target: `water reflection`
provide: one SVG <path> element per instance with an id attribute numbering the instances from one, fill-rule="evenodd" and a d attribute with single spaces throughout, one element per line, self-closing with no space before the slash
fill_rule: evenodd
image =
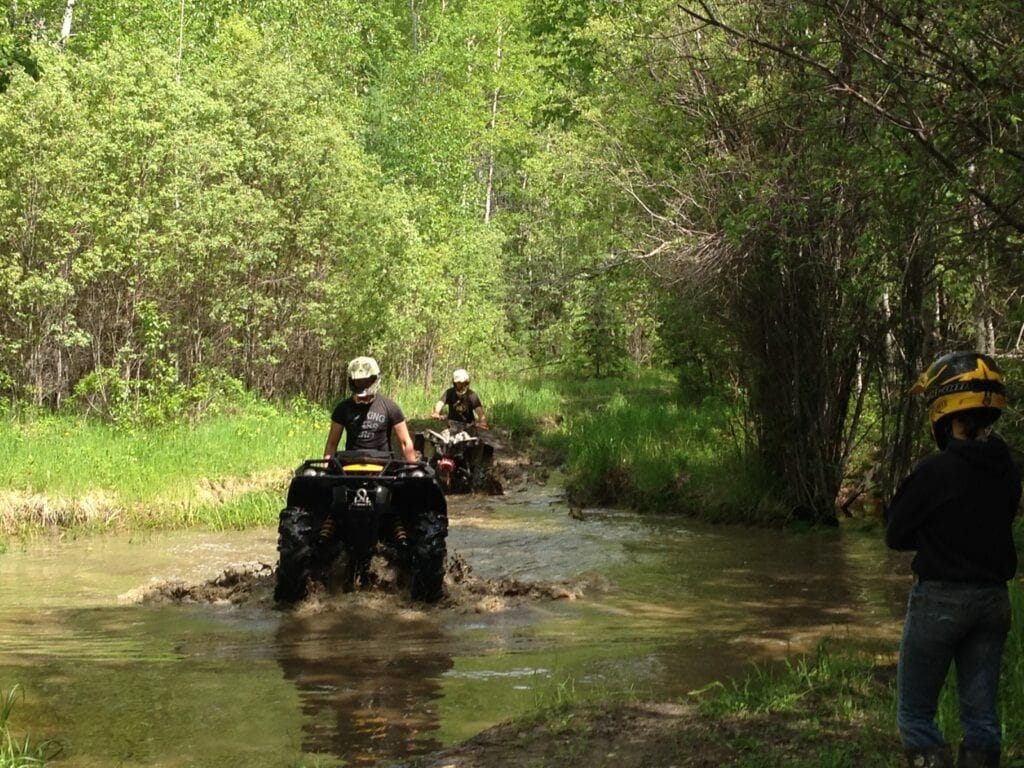
<path id="1" fill-rule="evenodd" d="M 379 600 L 370 595 L 341 596 L 320 613 L 272 610 L 268 598 L 237 606 L 217 604 L 138 606 L 119 599 L 155 578 L 200 585 L 232 563 L 275 562 L 274 531 L 158 533 L 143 539 L 104 537 L 0 555 L 0 688 L 20 682 L 28 695 L 16 714 L 17 726 L 39 736 L 57 736 L 67 745 L 66 768 L 216 766 L 366 765 L 408 758 L 469 737 L 501 720 L 534 709 L 569 679 L 578 697 L 624 692 L 670 699 L 744 671 L 746 664 L 813 648 L 823 636 L 892 653 L 897 646 L 910 558 L 885 550 L 879 533 L 836 532 L 803 534 L 705 525 L 686 520 L 589 511 L 584 521 L 570 518 L 559 500 L 540 493 L 510 498 L 453 500 L 449 550 L 462 556 L 480 579 L 585 583 L 583 600 L 501 599 L 468 595 L 459 603 L 419 611 L 403 600 Z"/>
<path id="2" fill-rule="evenodd" d="M 443 746 L 436 737 L 439 727 L 438 701 L 442 695 L 440 677 L 453 666 L 447 637 L 430 615 L 411 612 L 407 615 L 374 615 L 363 607 L 303 616 L 292 615 L 283 620 L 277 633 L 278 662 L 286 678 L 297 687 L 302 711 L 302 748 L 305 753 L 335 755 L 354 765 L 370 765 L 387 758 L 423 754 Z"/>

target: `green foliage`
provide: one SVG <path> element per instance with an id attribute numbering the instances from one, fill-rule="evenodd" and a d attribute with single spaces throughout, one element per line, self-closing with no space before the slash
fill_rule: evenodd
<path id="1" fill-rule="evenodd" d="M 722 396 L 707 396 L 679 388 L 675 380 L 664 374 L 651 372 L 604 380 L 571 381 L 564 388 L 566 419 L 560 430 L 563 437 L 568 493 L 572 503 L 584 506 L 625 505 L 650 512 L 684 512 L 701 518 L 723 521 L 755 520 L 762 523 L 777 523 L 786 519 L 787 510 L 777 502 L 772 482 L 760 473 L 760 464 L 749 460 L 741 429 L 737 429 L 738 403 Z"/>
<path id="2" fill-rule="evenodd" d="M 5 92 L 16 72 L 23 72 L 38 81 L 41 75 L 38 62 L 32 51 L 32 17 L 28 14 L 17 15 L 17 5 L 8 9 L 0 21 L 0 96 Z"/>
<path id="3" fill-rule="evenodd" d="M 427 383 L 457 365 L 509 375 L 531 367 L 601 376 L 672 362 L 686 388 L 739 396 L 749 409 L 739 421 L 744 454 L 720 463 L 774 479 L 785 502 L 826 518 L 854 450 L 871 440 L 883 466 L 880 485 L 889 491 L 909 463 L 918 416 L 902 399 L 902 383 L 936 350 L 971 345 L 1001 352 L 1019 347 L 1022 219 L 1020 121 L 1020 15 L 1010 3 L 897 4 L 865 20 L 847 3 L 695 5 L 642 0 L 619 3 L 553 1 L 333 3 L 291 1 L 78 4 L 64 41 L 62 4 L 18 0 L 0 28 L 0 393 L 54 408 L 73 407 L 120 422 L 165 422 L 203 409 L 203 376 L 233 381 L 262 396 L 328 399 L 343 387 L 345 360 L 366 352 L 380 357 L 389 377 Z M 870 392 L 873 422 L 861 421 Z"/>
<path id="4" fill-rule="evenodd" d="M 14 685 L 6 691 L 0 690 L 0 768 L 28 768 L 32 766 L 43 766 L 59 755 L 61 748 L 55 741 L 45 740 L 34 744 L 28 735 L 18 740 L 11 729 L 10 718 L 18 697 L 22 692 L 19 685 Z"/>
<path id="5" fill-rule="evenodd" d="M 303 459 L 320 454 L 330 418 L 325 410 L 303 403 L 277 408 L 265 403 L 239 401 L 195 423 L 181 421 L 159 426 L 138 426 L 130 422 L 114 425 L 86 417 L 25 415 L 0 422 L 0 500 L 0 530 L 15 532 L 43 525 L 92 528 L 197 525 L 221 528 L 271 523 L 276 517 L 287 484 L 288 472 Z"/>

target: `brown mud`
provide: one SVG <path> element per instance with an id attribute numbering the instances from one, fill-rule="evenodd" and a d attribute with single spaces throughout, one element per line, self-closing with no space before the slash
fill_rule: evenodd
<path id="1" fill-rule="evenodd" d="M 532 582 L 512 578 L 486 579 L 473 575 L 470 565 L 459 554 L 451 554 L 446 561 L 445 596 L 433 607 L 461 612 L 492 613 L 503 611 L 529 601 L 582 599 L 587 589 L 597 589 L 601 586 L 597 581 L 584 579 L 572 582 Z M 217 576 L 203 583 L 192 584 L 179 580 L 155 581 L 119 596 L 122 602 L 132 604 L 202 603 L 246 607 L 274 607 L 273 595 L 275 567 L 263 561 L 231 565 Z M 375 556 L 371 563 L 371 584 L 350 594 L 332 593 L 321 587 L 315 588 L 308 597 L 293 608 L 304 613 L 329 610 L 349 604 L 353 600 L 401 603 L 408 600 L 395 571 L 381 558 Z"/>
<path id="2" fill-rule="evenodd" d="M 384 763 L 385 768 L 596 768 L 691 768 L 801 766 L 818 768 L 822 752 L 833 751 L 856 735 L 858 744 L 863 746 L 868 725 L 852 725 L 815 714 L 813 704 L 803 713 L 759 713 L 749 712 L 710 716 L 691 703 L 651 702 L 630 704 L 588 705 L 536 722 L 505 723 L 489 729 L 463 743 L 412 760 Z M 866 738 L 872 755 L 828 765 L 857 766 L 897 765 L 898 745 L 876 730 Z M 893 756 L 891 764 L 885 754 Z"/>

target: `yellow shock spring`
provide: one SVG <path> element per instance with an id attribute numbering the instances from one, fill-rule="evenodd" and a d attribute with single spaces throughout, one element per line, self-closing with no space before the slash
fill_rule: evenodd
<path id="1" fill-rule="evenodd" d="M 402 524 L 401 520 L 396 520 L 394 524 L 393 533 L 395 539 L 398 544 L 404 544 L 407 542 L 408 536 L 403 524 Z"/>
<path id="2" fill-rule="evenodd" d="M 335 524 L 333 519 L 327 518 L 322 525 L 319 534 L 320 540 L 323 542 L 328 542 L 334 537 Z"/>

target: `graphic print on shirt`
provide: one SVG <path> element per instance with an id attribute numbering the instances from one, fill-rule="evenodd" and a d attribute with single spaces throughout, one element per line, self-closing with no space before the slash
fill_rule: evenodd
<path id="1" fill-rule="evenodd" d="M 358 437 L 359 441 L 363 441 L 372 442 L 378 433 L 382 430 L 386 430 L 386 414 L 371 409 L 366 413 L 365 419 L 360 427 L 359 423 L 352 425 L 359 430 Z"/>
<path id="2" fill-rule="evenodd" d="M 446 391 L 444 400 L 449 407 L 448 418 L 453 421 L 472 424 L 476 421 L 474 411 L 481 406 L 481 402 L 477 394 L 469 388 L 460 396 L 453 387 Z"/>
<path id="3" fill-rule="evenodd" d="M 455 420 L 465 422 L 469 420 L 469 415 L 470 411 L 466 399 L 458 398 L 452 407 L 453 414 L 452 418 Z"/>

